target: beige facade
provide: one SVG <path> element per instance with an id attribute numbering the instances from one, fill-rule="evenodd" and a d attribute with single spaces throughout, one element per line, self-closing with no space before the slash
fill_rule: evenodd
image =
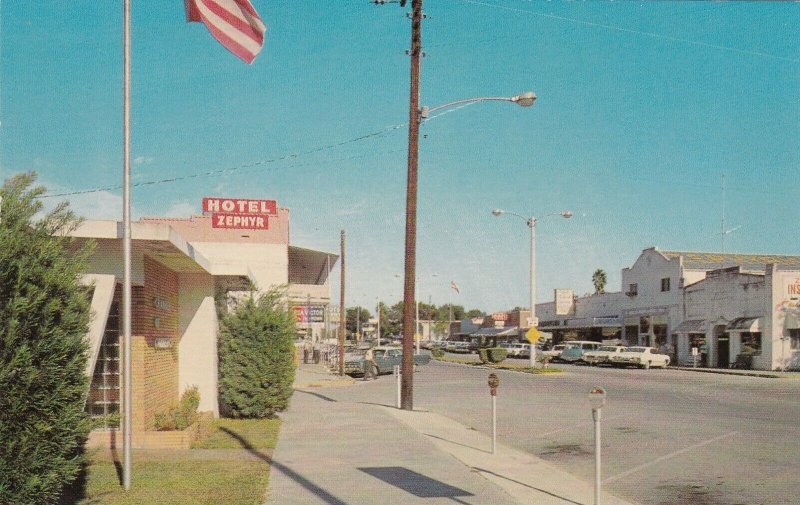
<path id="1" fill-rule="evenodd" d="M 289 210 L 278 208 L 278 214 L 270 219 L 270 230 L 214 229 L 210 217 L 196 216 L 188 219 L 150 218 L 132 223 L 132 346 L 133 442 L 135 447 L 144 447 L 157 438 L 150 433 L 155 415 L 172 407 L 187 388 L 197 386 L 200 393 L 200 410 L 218 417 L 217 350 L 218 323 L 215 297 L 220 291 L 265 290 L 275 286 L 289 286 L 290 303 L 311 303 L 323 306 L 329 305 L 328 273 L 338 259 L 337 255 L 289 245 Z M 86 221 L 72 235 L 79 239 L 93 240 L 97 245 L 82 282 L 93 286 L 92 303 L 93 320 L 87 337 L 90 344 L 90 361 L 87 367 L 92 383 L 87 400 L 87 410 L 95 417 L 104 419 L 112 431 L 116 424 L 121 394 L 120 343 L 122 263 L 121 224 L 113 221 Z M 99 437 L 105 444 L 114 437 Z"/>

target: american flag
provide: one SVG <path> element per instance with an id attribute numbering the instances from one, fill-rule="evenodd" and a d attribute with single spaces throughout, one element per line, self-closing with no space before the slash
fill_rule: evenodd
<path id="1" fill-rule="evenodd" d="M 262 48 L 266 27 L 249 0 L 185 0 L 187 22 L 200 22 L 204 23 L 214 38 L 235 55 L 250 65 Z"/>
<path id="2" fill-rule="evenodd" d="M 455 281 L 451 281 L 451 288 L 457 292 L 455 293 L 460 293 L 459 289 Z"/>

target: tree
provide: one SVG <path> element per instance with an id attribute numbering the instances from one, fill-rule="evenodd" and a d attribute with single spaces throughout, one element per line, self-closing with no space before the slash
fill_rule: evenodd
<path id="1" fill-rule="evenodd" d="M 66 233 L 73 230 L 79 222 L 65 201 L 38 219 L 43 206 L 40 197 L 47 191 L 42 186 L 34 186 L 36 174 L 28 173 L 10 177 L 0 189 L 1 204 L 0 225 L 0 503 L 41 504 L 55 502 L 65 485 L 76 479 L 83 464 L 83 444 L 90 429 L 90 420 L 83 406 L 89 388 L 85 372 L 88 352 L 85 339 L 90 319 L 90 306 L 87 288 L 79 284 L 79 275 L 85 271 L 92 244 L 78 248 Z"/>
<path id="2" fill-rule="evenodd" d="M 258 296 L 253 295 L 241 301 L 233 312 L 223 315 L 220 324 L 219 347 L 219 380 L 220 408 L 225 415 L 236 418 L 262 418 L 273 417 L 276 412 L 285 410 L 291 397 L 295 371 L 293 362 L 295 327 L 294 315 L 289 311 L 284 291 L 276 288 Z"/>
<path id="3" fill-rule="evenodd" d="M 365 307 L 352 307 L 347 309 L 346 316 L 346 331 L 353 335 L 358 332 L 363 336 L 363 332 L 362 328 L 369 324 L 370 313 Z"/>
<path id="4" fill-rule="evenodd" d="M 601 269 L 597 269 L 592 276 L 592 282 L 594 286 L 596 294 L 600 294 L 605 292 L 605 287 L 607 280 L 606 273 Z"/>

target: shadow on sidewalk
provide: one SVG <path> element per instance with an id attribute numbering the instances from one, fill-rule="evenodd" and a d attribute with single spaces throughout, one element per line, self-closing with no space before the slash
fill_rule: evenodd
<path id="1" fill-rule="evenodd" d="M 329 402 L 338 402 L 338 400 L 329 397 L 322 394 L 304 390 L 305 389 L 296 389 L 295 392 L 298 392 L 314 396 Z"/>
<path id="2" fill-rule="evenodd" d="M 490 470 L 477 467 L 472 467 L 473 470 L 483 473 L 489 474 L 520 485 L 537 491 L 565 501 L 576 505 L 584 505 L 580 502 L 577 502 L 564 497 L 542 489 L 531 486 L 525 483 L 496 473 Z"/>
<path id="3" fill-rule="evenodd" d="M 452 486 L 403 467 L 364 467 L 357 469 L 385 482 L 401 489 L 420 498 L 450 498 L 459 503 L 468 503 L 457 498 L 474 496 L 474 494 L 459 488 Z"/>
<path id="4" fill-rule="evenodd" d="M 280 471 L 295 481 L 303 487 L 330 505 L 348 505 L 348 504 L 319 486 L 315 484 L 298 473 L 284 465 L 274 460 L 267 454 L 261 452 L 256 449 L 243 437 L 234 431 L 224 427 L 220 427 L 220 429 L 239 442 L 244 449 L 255 456 L 269 464 L 271 467 Z"/>

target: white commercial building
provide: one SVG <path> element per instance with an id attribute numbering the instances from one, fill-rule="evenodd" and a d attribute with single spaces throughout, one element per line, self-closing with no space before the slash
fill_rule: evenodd
<path id="1" fill-rule="evenodd" d="M 613 338 L 615 333 L 627 344 L 649 345 L 671 355 L 674 363 L 726 368 L 732 366 L 769 370 L 800 367 L 800 256 L 726 254 L 664 251 L 653 248 L 644 249 L 631 268 L 622 268 L 622 291 L 573 298 L 570 304 L 550 302 L 537 305 L 541 329 L 554 332 L 555 342 L 569 336 L 597 340 Z"/>

